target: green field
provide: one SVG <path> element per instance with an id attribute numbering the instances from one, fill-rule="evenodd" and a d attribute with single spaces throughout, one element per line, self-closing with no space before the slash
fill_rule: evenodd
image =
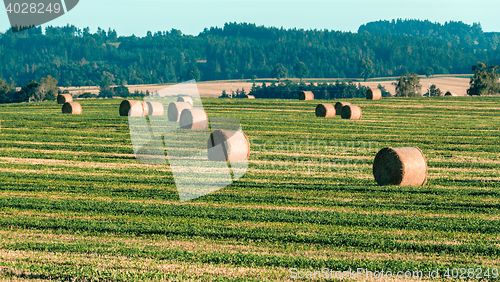
<path id="1" fill-rule="evenodd" d="M 362 121 L 316 118 L 313 112 L 319 101 L 224 99 L 203 99 L 208 115 L 233 117 L 241 121 L 243 129 L 253 143 L 248 172 L 237 182 L 215 193 L 184 203 L 180 202 L 169 167 L 141 164 L 134 157 L 126 117 L 118 117 L 119 99 L 80 101 L 85 112 L 81 115 L 63 115 L 55 102 L 0 105 L 0 278 L 17 280 L 110 281 L 278 281 L 290 279 L 292 268 L 302 271 L 327 269 L 337 271 L 361 268 L 373 271 L 421 271 L 438 270 L 442 278 L 446 269 L 474 268 L 474 278 L 487 272 L 491 280 L 500 263 L 500 97 L 446 97 L 433 99 L 390 98 L 379 101 L 352 100 L 364 110 Z M 372 164 L 377 150 L 386 147 L 418 146 L 425 154 L 429 168 L 428 183 L 421 187 L 377 186 L 372 175 Z"/>

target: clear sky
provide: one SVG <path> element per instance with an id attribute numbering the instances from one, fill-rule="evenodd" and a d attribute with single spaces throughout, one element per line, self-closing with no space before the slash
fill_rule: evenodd
<path id="1" fill-rule="evenodd" d="M 80 28 L 89 27 L 94 33 L 98 26 L 108 31 L 108 28 L 116 29 L 119 35 L 131 35 L 144 36 L 148 30 L 153 32 L 173 29 L 180 29 L 183 33 L 196 35 L 206 27 L 216 26 L 222 27 L 225 22 L 246 22 L 261 25 L 289 28 L 324 29 L 356 32 L 359 26 L 370 21 L 404 18 L 435 21 L 443 23 L 447 21 L 462 21 L 468 24 L 480 22 L 484 31 L 500 31 L 500 0 L 421 0 L 417 1 L 393 0 L 340 0 L 336 1 L 320 0 L 186 0 L 180 1 L 163 0 L 81 0 L 73 10 L 59 18 L 50 22 L 49 25 L 60 26 L 71 24 Z M 0 13 L 0 29 L 3 33 L 9 27 L 7 12 Z"/>

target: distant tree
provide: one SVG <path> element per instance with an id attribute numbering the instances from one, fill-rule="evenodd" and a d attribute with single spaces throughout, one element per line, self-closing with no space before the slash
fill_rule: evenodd
<path id="1" fill-rule="evenodd" d="M 7 103 L 11 101 L 11 96 L 13 95 L 13 91 L 14 87 L 12 84 L 7 84 L 5 80 L 1 79 L 0 80 L 0 103 Z"/>
<path id="2" fill-rule="evenodd" d="M 433 85 L 430 86 L 429 91 L 429 96 L 431 97 L 438 96 L 442 96 L 443 93 L 442 92 L 438 87 L 437 89 L 437 86 L 433 84 Z"/>
<path id="3" fill-rule="evenodd" d="M 36 92 L 39 85 L 38 82 L 34 81 L 35 80 L 30 80 L 30 82 L 22 87 L 20 91 L 15 93 L 14 98 L 14 102 L 26 102 L 30 101 L 30 99 L 35 97 L 35 92 Z"/>
<path id="4" fill-rule="evenodd" d="M 306 77 L 309 73 L 309 71 L 306 65 L 302 62 L 297 62 L 294 67 L 294 72 L 296 77 L 298 77 L 302 82 L 302 78 Z"/>
<path id="5" fill-rule="evenodd" d="M 106 32 L 106 31 L 102 29 L 99 27 L 98 26 L 96 34 L 101 37 L 104 38 L 106 38 L 107 37 Z"/>
<path id="6" fill-rule="evenodd" d="M 83 36 L 88 36 L 92 33 L 90 33 L 90 29 L 91 28 L 87 27 L 83 29 Z"/>
<path id="7" fill-rule="evenodd" d="M 275 67 L 272 72 L 272 77 L 277 79 L 278 81 L 279 82 L 281 78 L 282 78 L 286 77 L 288 70 L 280 63 L 278 63 Z"/>
<path id="8" fill-rule="evenodd" d="M 104 98 L 112 98 L 113 96 L 113 92 L 110 87 L 110 82 L 109 80 L 104 78 L 99 83 L 99 97 Z"/>
<path id="9" fill-rule="evenodd" d="M 40 83 L 36 89 L 36 90 L 33 97 L 31 98 L 35 101 L 45 101 L 43 100 L 53 101 L 56 99 L 56 95 L 60 92 L 60 90 L 57 86 L 58 80 L 49 75 L 47 77 L 43 78 L 41 78 Z"/>
<path id="10" fill-rule="evenodd" d="M 89 92 L 86 92 L 82 94 L 77 98 L 94 98 L 98 96 L 95 94 L 93 94 Z"/>
<path id="11" fill-rule="evenodd" d="M 192 65 L 189 69 L 187 75 L 188 80 L 192 80 L 199 81 L 201 76 L 200 72 L 196 65 Z"/>
<path id="12" fill-rule="evenodd" d="M 170 35 L 175 36 L 182 36 L 182 34 L 181 30 L 179 30 L 172 28 L 170 32 L 169 33 Z"/>
<path id="13" fill-rule="evenodd" d="M 428 78 L 434 75 L 434 69 L 432 67 L 428 67 L 426 70 L 426 77 Z"/>
<path id="14" fill-rule="evenodd" d="M 359 62 L 359 71 L 360 75 L 364 80 L 365 81 L 374 73 L 373 62 L 369 59 L 364 59 Z"/>
<path id="15" fill-rule="evenodd" d="M 382 96 L 383 97 L 390 97 L 392 96 L 390 92 L 388 91 L 387 90 L 385 87 L 380 84 L 378 84 L 377 88 L 381 90 Z"/>
<path id="16" fill-rule="evenodd" d="M 228 98 L 229 97 L 224 89 L 222 92 L 222 95 L 218 97 L 221 98 Z"/>
<path id="17" fill-rule="evenodd" d="M 254 83 L 255 83 L 255 81 L 258 77 L 258 76 L 254 74 L 254 75 L 251 76 L 251 82 Z"/>
<path id="18" fill-rule="evenodd" d="M 125 86 L 121 85 L 113 88 L 113 91 L 116 96 L 123 97 L 130 97 L 130 93 L 128 88 Z"/>
<path id="19" fill-rule="evenodd" d="M 420 81 L 417 74 L 413 73 L 414 74 L 408 74 L 405 76 L 400 76 L 397 83 L 395 83 L 396 87 L 396 96 L 399 97 L 416 97 L 421 96 L 421 86 Z"/>
<path id="20" fill-rule="evenodd" d="M 467 91 L 467 94 L 471 96 L 477 95 L 478 96 L 483 95 L 487 95 L 498 94 L 500 91 L 500 84 L 498 83 L 500 66 L 493 65 L 489 65 L 481 62 L 479 62 L 472 68 L 474 75 L 470 80 L 470 87 Z"/>
<path id="21" fill-rule="evenodd" d="M 117 40 L 118 36 L 116 30 L 111 30 L 111 28 L 109 28 L 108 31 L 108 39 L 113 42 L 115 42 Z"/>

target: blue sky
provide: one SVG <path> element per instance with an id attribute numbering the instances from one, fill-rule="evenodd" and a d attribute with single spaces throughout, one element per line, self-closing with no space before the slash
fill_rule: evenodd
<path id="1" fill-rule="evenodd" d="M 185 0 L 181 1 L 161 0 L 80 0 L 79 4 L 67 14 L 49 23 L 58 26 L 71 24 L 80 28 L 89 27 L 93 33 L 99 27 L 116 29 L 119 35 L 135 35 L 144 36 L 148 30 L 153 32 L 169 30 L 173 28 L 180 29 L 183 33 L 196 35 L 206 27 L 217 26 L 221 27 L 226 22 L 247 22 L 259 25 L 282 27 L 287 28 L 324 29 L 356 32 L 360 24 L 383 19 L 389 20 L 399 18 L 426 19 L 443 23 L 451 20 L 469 23 L 480 22 L 484 31 L 500 31 L 500 0 L 421 0 L 417 1 L 389 0 L 378 1 L 372 0 L 342 0 L 338 1 L 316 0 L 206 0 Z M 0 13 L 0 31 L 5 31 L 9 26 L 7 12 Z"/>

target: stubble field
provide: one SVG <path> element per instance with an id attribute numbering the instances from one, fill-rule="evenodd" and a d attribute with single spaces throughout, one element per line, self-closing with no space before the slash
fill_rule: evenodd
<path id="1" fill-rule="evenodd" d="M 251 90 L 253 83 L 249 80 L 236 80 L 232 81 L 208 81 L 196 82 L 202 96 L 206 98 L 218 98 L 224 90 L 229 94 L 231 90 L 235 92 L 242 89 L 247 93 Z M 443 95 L 448 91 L 455 93 L 459 96 L 466 96 L 466 92 L 469 87 L 469 78 L 458 77 L 454 76 L 446 76 L 436 76 L 429 78 L 425 78 L 425 76 L 421 76 L 422 93 L 426 93 L 430 83 L 433 84 L 443 92 Z M 376 88 L 380 84 L 386 88 L 392 95 L 395 95 L 395 83 L 397 78 L 379 78 L 372 81 L 362 82 L 355 82 L 364 86 Z M 153 93 L 166 87 L 173 84 L 166 84 L 162 85 L 128 85 L 129 90 L 132 94 L 135 91 L 144 92 L 148 91 Z M 75 87 L 63 88 L 63 90 L 67 90 L 76 95 L 79 95 L 85 92 L 89 92 L 95 94 L 99 94 L 99 89 L 97 86 L 93 87 L 86 87 Z M 337 79 L 303 79 L 307 84 L 310 81 L 317 83 L 325 82 L 332 83 Z M 276 81 L 270 78 L 268 79 L 257 79 L 255 84 L 260 85 L 264 82 L 269 85 L 271 81 Z M 298 79 L 291 79 L 297 82 Z"/>
<path id="2" fill-rule="evenodd" d="M 481 275 L 491 281 L 500 266 L 500 142 L 499 97 L 444 97 L 433 99 L 390 98 L 379 101 L 352 100 L 364 110 L 362 121 L 315 118 L 314 108 L 321 101 L 224 99 L 202 99 L 208 116 L 224 116 L 238 119 L 251 142 L 252 152 L 247 173 L 240 180 L 218 192 L 180 204 L 170 167 L 141 164 L 135 159 L 129 133 L 127 117 L 118 117 L 119 99 L 81 100 L 84 114 L 74 116 L 60 114 L 60 106 L 53 102 L 0 105 L 0 278 L 18 280 L 109 281 L 281 281 L 291 279 L 294 273 L 326 269 L 338 271 L 361 268 L 373 271 L 438 271 L 442 279 L 446 269 L 474 269 L 474 280 Z M 377 186 L 372 175 L 372 163 L 377 150 L 386 147 L 418 146 L 426 156 L 429 169 L 428 183 L 421 187 Z"/>

